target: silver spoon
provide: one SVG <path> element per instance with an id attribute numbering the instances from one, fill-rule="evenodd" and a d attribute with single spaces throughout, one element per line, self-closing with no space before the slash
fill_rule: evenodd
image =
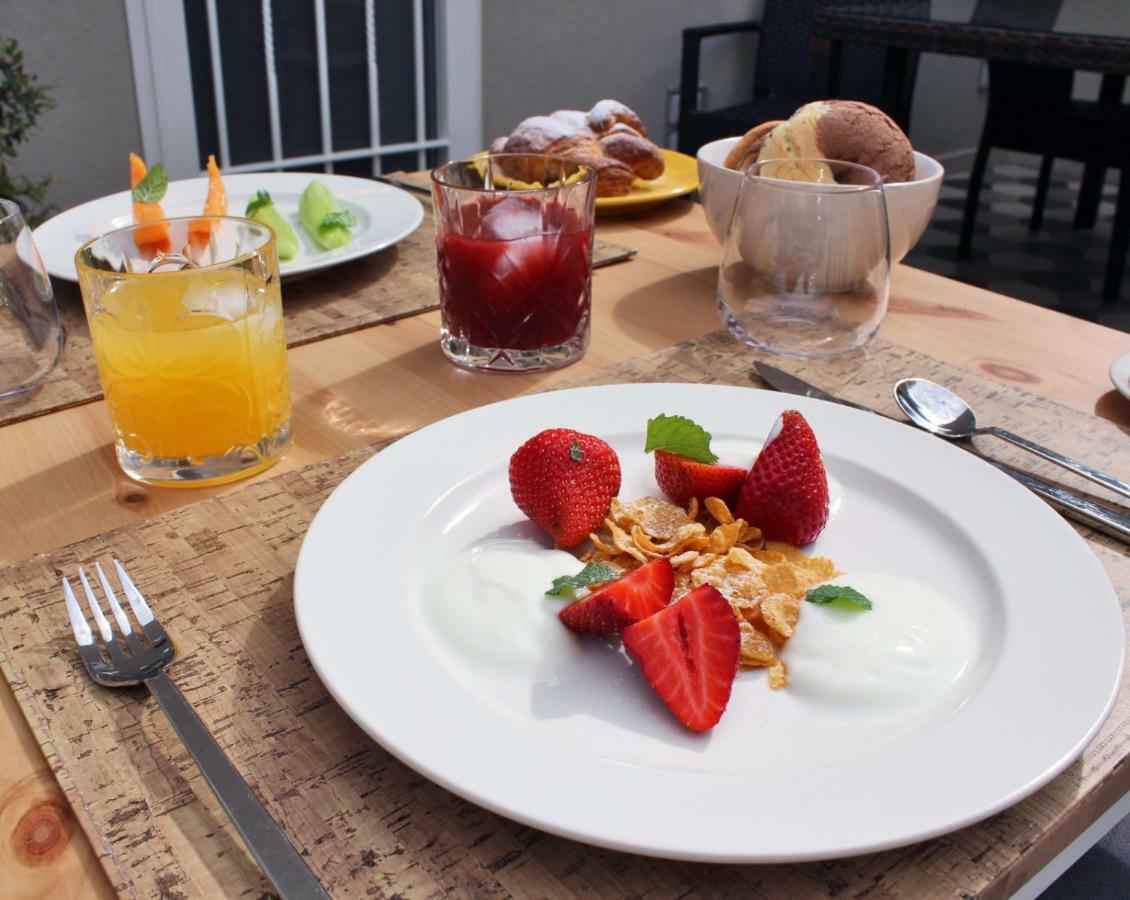
<path id="1" fill-rule="evenodd" d="M 898 381 L 894 391 L 896 402 L 909 419 L 917 426 L 936 435 L 953 440 L 967 439 L 977 435 L 993 435 L 1018 446 L 1126 497 L 1130 498 L 1130 485 L 1114 477 L 998 427 L 978 427 L 973 410 L 959 397 L 947 388 L 925 379 L 910 378 Z"/>

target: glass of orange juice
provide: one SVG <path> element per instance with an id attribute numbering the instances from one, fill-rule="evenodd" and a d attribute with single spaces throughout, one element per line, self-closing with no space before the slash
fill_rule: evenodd
<path id="1" fill-rule="evenodd" d="M 158 245 L 150 241 L 153 223 L 119 229 L 86 242 L 76 254 L 76 264 L 102 385 L 113 422 L 118 460 L 126 474 L 137 481 L 168 486 L 203 486 L 234 480 L 264 469 L 282 457 L 291 442 L 291 405 L 275 238 L 271 229 L 250 220 L 224 217 L 167 220 L 168 235 Z"/>

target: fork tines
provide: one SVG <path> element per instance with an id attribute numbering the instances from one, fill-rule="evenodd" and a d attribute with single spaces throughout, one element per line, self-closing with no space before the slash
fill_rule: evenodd
<path id="1" fill-rule="evenodd" d="M 123 684 L 143 680 L 165 666 L 172 659 L 172 647 L 163 628 L 156 620 L 148 604 L 116 557 L 113 563 L 120 589 L 124 593 L 137 626 L 133 626 L 100 562 L 95 562 L 94 569 L 118 632 L 108 619 L 84 569 L 79 567 L 78 577 L 97 631 L 96 636 L 79 603 L 67 576 L 62 577 L 62 586 L 70 622 L 84 662 L 96 680 Z M 96 638 L 100 637 L 110 660 L 103 658 Z M 145 635 L 148 643 L 143 643 L 138 636 L 139 632 Z"/>

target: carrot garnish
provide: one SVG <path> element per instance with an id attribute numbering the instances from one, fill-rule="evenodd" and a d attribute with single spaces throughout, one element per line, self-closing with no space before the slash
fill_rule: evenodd
<path id="1" fill-rule="evenodd" d="M 207 163 L 207 168 L 209 180 L 207 195 L 203 210 L 203 216 L 225 216 L 227 212 L 227 200 L 226 193 L 219 169 L 215 161 L 214 156 L 210 154 Z M 195 243 L 199 241 L 206 241 L 210 235 L 211 223 L 206 219 L 194 219 L 189 226 L 190 239 Z"/>
<path id="2" fill-rule="evenodd" d="M 135 242 L 144 253 L 169 252 L 172 246 L 168 224 L 162 220 L 166 218 L 160 203 L 167 188 L 167 174 L 163 165 L 159 163 L 147 170 L 144 161 L 134 153 L 130 153 L 130 168 L 134 223 L 141 226 L 134 231 Z"/>

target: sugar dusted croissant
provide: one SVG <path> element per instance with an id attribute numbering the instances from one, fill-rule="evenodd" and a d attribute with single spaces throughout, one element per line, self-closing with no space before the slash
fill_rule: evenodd
<path id="1" fill-rule="evenodd" d="M 520 124 L 504 144 L 502 152 L 509 153 L 537 154 L 546 157 L 560 157 L 592 167 L 596 174 L 598 196 L 619 196 L 629 192 L 635 175 L 629 166 L 606 156 L 595 138 L 588 132 L 580 133 L 547 117 L 533 117 Z M 548 159 L 543 161 L 534 156 L 506 159 L 500 165 L 508 176 L 527 182 L 544 182 L 552 176 L 552 164 Z"/>
<path id="2" fill-rule="evenodd" d="M 647 136 L 646 130 L 636 113 L 621 102 L 610 99 L 604 99 L 595 104 L 587 115 L 587 120 L 591 129 L 599 134 L 608 131 L 618 122 L 627 124 L 643 136 Z"/>
<path id="3" fill-rule="evenodd" d="M 574 129 L 580 134 L 590 134 L 595 136 L 595 133 L 589 125 L 587 119 L 587 113 L 579 110 L 558 110 L 551 113 L 550 118 L 563 122 L 568 126 Z"/>
<path id="4" fill-rule="evenodd" d="M 630 128 L 625 127 L 620 130 L 613 130 L 599 138 L 599 144 L 605 155 L 629 165 L 636 177 L 646 180 L 653 180 L 660 177 L 665 169 L 665 160 L 656 145 Z"/>
<path id="5" fill-rule="evenodd" d="M 576 110 L 558 110 L 547 116 L 533 116 L 522 121 L 509 136 L 500 137 L 491 144 L 490 152 L 533 154 L 562 157 L 592 166 L 596 171 L 598 197 L 621 196 L 630 193 L 635 178 L 650 180 L 658 177 L 664 172 L 664 159 L 659 149 L 647 138 L 644 127 L 636 114 L 624 104 L 614 100 L 602 100 L 587 112 Z M 544 181 L 550 173 L 549 165 L 533 160 L 511 160 L 500 163 L 507 175 L 523 181 Z"/>

